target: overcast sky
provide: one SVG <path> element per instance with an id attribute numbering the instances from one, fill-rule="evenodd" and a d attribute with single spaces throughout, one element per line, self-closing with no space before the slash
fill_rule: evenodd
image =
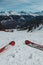
<path id="1" fill-rule="evenodd" d="M 0 11 L 9 11 L 10 10 L 19 12 L 20 11 L 28 11 L 26 12 L 31 11 L 33 12 L 38 11 L 42 11 L 43 9 L 43 0 L 0 0 Z"/>

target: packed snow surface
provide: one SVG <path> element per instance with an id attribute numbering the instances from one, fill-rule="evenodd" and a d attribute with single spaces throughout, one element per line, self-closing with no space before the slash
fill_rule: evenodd
<path id="1" fill-rule="evenodd" d="M 0 31 L 0 48 L 4 46 L 10 42 L 13 41 L 15 41 L 15 46 L 10 48 L 4 52 L 0 54 L 0 65 L 43 65 L 43 51 L 30 47 L 26 45 L 25 44 L 25 40 L 29 40 L 38 44 L 43 45 L 43 28 L 40 30 L 36 30 L 35 32 L 35 30 L 32 32 L 27 32 L 27 30 L 25 31 L 20 31 L 14 30 L 14 32 L 8 32 Z"/>

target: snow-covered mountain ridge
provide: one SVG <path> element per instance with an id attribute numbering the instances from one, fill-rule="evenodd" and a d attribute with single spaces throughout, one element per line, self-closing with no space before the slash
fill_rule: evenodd
<path id="1" fill-rule="evenodd" d="M 5 16 L 14 15 L 21 15 L 19 13 L 12 11 L 2 11 L 1 13 L 0 11 L 0 15 L 5 15 L 3 16 L 7 15 Z"/>
<path id="2" fill-rule="evenodd" d="M 5 15 L 3 16 L 7 15 L 5 16 L 14 15 L 31 15 L 36 16 L 43 15 L 43 11 L 39 12 L 33 12 L 35 13 L 31 12 L 27 12 L 23 11 L 19 12 L 11 11 L 2 11 L 1 10 L 0 15 Z"/>

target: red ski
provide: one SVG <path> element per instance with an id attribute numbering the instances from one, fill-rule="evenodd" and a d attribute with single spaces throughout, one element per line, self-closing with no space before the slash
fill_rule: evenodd
<path id="1" fill-rule="evenodd" d="M 6 50 L 12 46 L 16 45 L 15 44 L 14 40 L 13 42 L 12 40 L 10 43 L 0 49 L 0 53 L 4 52 Z"/>
<path id="2" fill-rule="evenodd" d="M 29 46 L 40 50 L 43 51 L 43 45 L 40 45 L 35 43 L 28 40 L 25 40 L 25 44 Z"/>

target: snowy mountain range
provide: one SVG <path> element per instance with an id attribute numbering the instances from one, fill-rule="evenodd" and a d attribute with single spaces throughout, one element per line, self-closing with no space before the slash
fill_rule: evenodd
<path id="1" fill-rule="evenodd" d="M 36 12 L 32 14 L 39 15 L 43 15 L 43 11 L 39 11 L 41 12 Z"/>
<path id="2" fill-rule="evenodd" d="M 1 10 L 0 15 L 7 15 L 5 16 L 14 15 L 21 15 L 19 13 L 12 11 L 2 11 Z"/>
<path id="3" fill-rule="evenodd" d="M 37 15 L 43 15 L 43 11 L 37 12 L 33 12 L 35 13 L 31 12 L 28 13 L 24 11 L 19 12 L 11 11 L 2 11 L 1 10 L 0 15 L 7 15 L 5 16 L 14 15 L 30 15 L 37 16 L 35 15 L 39 16 Z"/>
<path id="4" fill-rule="evenodd" d="M 13 29 L 11 28 L 15 29 L 19 28 L 20 29 L 27 29 L 27 27 L 30 31 L 33 27 L 35 28 L 39 26 L 41 24 L 43 24 L 43 16 L 41 16 L 41 12 L 37 12 L 33 13 L 32 12 L 28 13 L 23 11 L 17 13 L 12 11 L 5 12 L 3 11 L 1 12 L 0 13 L 0 29 L 1 27 L 4 28 L 10 29 L 8 28 Z M 42 12 L 43 14 L 43 11 Z M 3 25 L 3 26 L 2 27 L 2 25 Z"/>

